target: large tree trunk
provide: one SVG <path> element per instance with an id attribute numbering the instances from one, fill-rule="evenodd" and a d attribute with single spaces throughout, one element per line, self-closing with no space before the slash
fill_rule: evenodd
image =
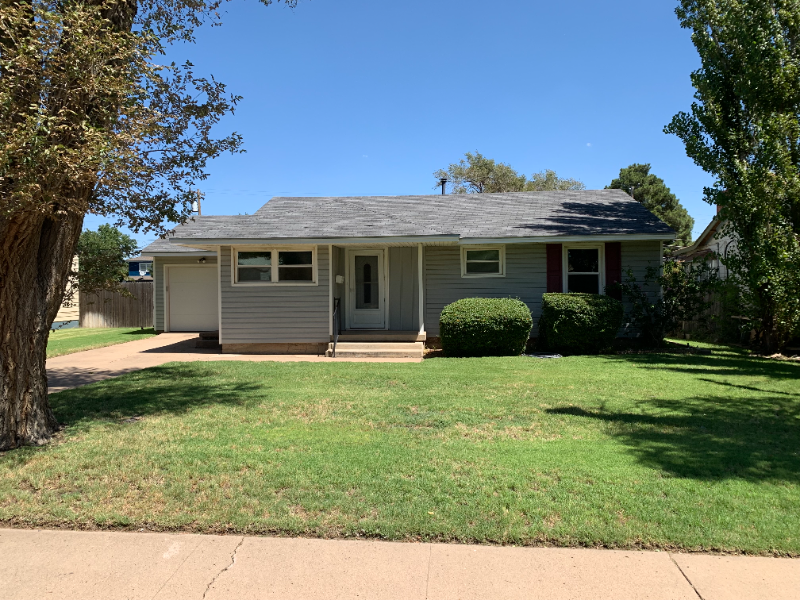
<path id="1" fill-rule="evenodd" d="M 49 404 L 45 361 L 49 332 L 60 306 L 83 222 L 83 214 L 63 214 L 54 218 L 33 214 L 20 213 L 6 218 L 0 218 L 0 451 L 27 445 L 39 445 L 47 442 L 59 426 Z"/>

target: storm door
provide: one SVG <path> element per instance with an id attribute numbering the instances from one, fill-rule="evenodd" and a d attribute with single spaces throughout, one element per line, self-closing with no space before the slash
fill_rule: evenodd
<path id="1" fill-rule="evenodd" d="M 349 312 L 348 327 L 354 329 L 385 329 L 386 324 L 385 293 L 384 250 L 355 250 L 349 252 L 349 276 L 348 295 Z"/>

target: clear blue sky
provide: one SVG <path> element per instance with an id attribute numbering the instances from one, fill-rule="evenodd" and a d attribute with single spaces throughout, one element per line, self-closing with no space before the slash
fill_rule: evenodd
<path id="1" fill-rule="evenodd" d="M 382 0 L 302 0 L 294 11 L 278 4 L 266 8 L 255 0 L 234 0 L 223 6 L 223 26 L 201 30 L 197 44 L 172 48 L 173 60 L 192 59 L 198 72 L 211 73 L 245 98 L 236 113 L 224 121 L 219 132 L 236 130 L 244 136 L 247 154 L 219 158 L 210 165 L 211 176 L 200 188 L 206 193 L 203 214 L 251 213 L 275 195 L 392 195 L 433 193 L 433 172 L 475 150 L 528 174 L 548 168 L 583 181 L 589 189 L 602 188 L 632 162 L 649 162 L 696 219 L 695 236 L 706 226 L 715 210 L 702 201 L 702 188 L 713 181 L 687 158 L 681 141 L 661 131 L 675 113 L 689 108 L 694 93 L 688 76 L 700 63 L 687 31 L 681 29 L 673 12 L 678 0 L 574 0 L 563 2 L 536 0 Z M 101 219 L 90 217 L 85 225 L 95 228 Z M 144 244 L 153 236 L 136 236 Z"/>

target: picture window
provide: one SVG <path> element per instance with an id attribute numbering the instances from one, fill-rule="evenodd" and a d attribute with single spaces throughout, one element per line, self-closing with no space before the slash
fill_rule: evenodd
<path id="1" fill-rule="evenodd" d="M 287 283 L 304 284 L 315 283 L 315 252 L 311 250 L 293 250 L 268 249 L 249 251 L 235 251 L 236 261 L 235 282 L 242 284 L 268 284 Z"/>
<path id="2" fill-rule="evenodd" d="M 505 255 L 504 248 L 500 247 L 468 249 L 469 248 L 462 248 L 462 276 L 471 277 L 504 276 L 505 272 Z"/>

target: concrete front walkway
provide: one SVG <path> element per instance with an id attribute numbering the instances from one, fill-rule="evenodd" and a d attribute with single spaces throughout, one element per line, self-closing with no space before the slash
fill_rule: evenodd
<path id="1" fill-rule="evenodd" d="M 654 552 L 502 547 L 432 544 L 142 533 L 0 530 L 0 595 L 5 600 L 40 598 L 72 600 L 158 599 L 169 600 L 254 600 L 258 599 L 319 600 L 539 600 L 797 600 L 800 596 L 800 560 Z"/>
<path id="2" fill-rule="evenodd" d="M 176 361 L 213 361 L 222 360 L 294 362 L 299 361 L 318 362 L 420 362 L 420 359 L 385 358 L 327 358 L 323 356 L 303 355 L 249 355 L 221 354 L 216 350 L 198 349 L 194 347 L 198 334 L 167 333 L 141 340 L 71 354 L 48 359 L 46 364 L 49 392 L 54 393 L 142 369 Z"/>

